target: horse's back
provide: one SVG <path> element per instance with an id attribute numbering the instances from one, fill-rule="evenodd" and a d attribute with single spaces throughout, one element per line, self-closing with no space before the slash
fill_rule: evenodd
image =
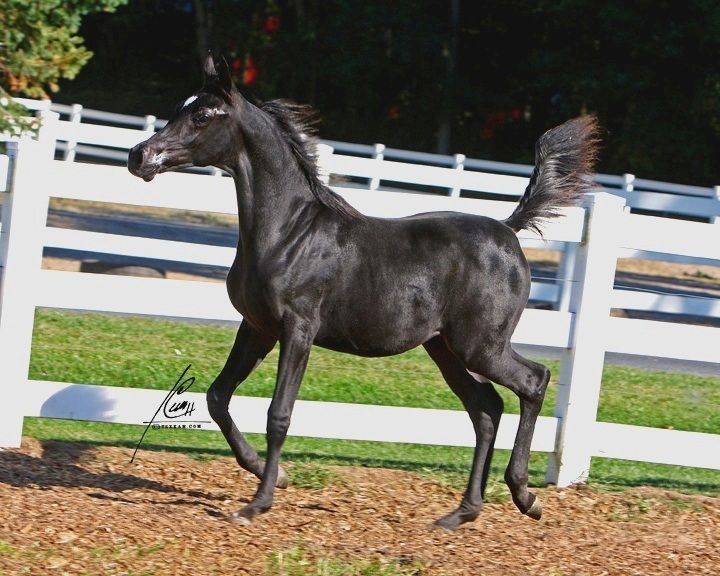
<path id="1" fill-rule="evenodd" d="M 383 263 L 392 268 L 404 268 L 414 265 L 423 268 L 428 276 L 436 274 L 448 281 L 455 283 L 462 279 L 469 285 L 485 284 L 489 281 L 497 280 L 496 276 L 504 274 L 514 276 L 527 269 L 527 262 L 515 233 L 500 221 L 484 216 L 451 212 L 433 212 L 392 220 L 377 219 L 370 224 L 364 242 L 372 247 L 372 253 L 383 259 Z M 522 290 L 521 278 L 517 278 L 513 291 Z"/>
<path id="2" fill-rule="evenodd" d="M 481 330 L 484 324 L 514 328 L 529 292 L 529 270 L 515 234 L 502 223 L 486 217 L 457 213 L 428 213 L 400 219 L 371 219 L 353 226 L 343 237 L 341 250 L 342 258 L 325 295 L 325 321 L 318 343 L 331 348 L 370 356 L 395 354 L 419 345 L 436 335 L 461 325 Z"/>

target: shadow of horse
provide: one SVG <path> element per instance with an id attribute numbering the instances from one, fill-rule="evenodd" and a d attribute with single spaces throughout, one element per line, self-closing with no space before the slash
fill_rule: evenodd
<path id="1" fill-rule="evenodd" d="M 95 446 L 88 444 L 46 441 L 41 443 L 43 453 L 39 457 L 14 450 L 0 451 L 0 483 L 16 488 L 36 487 L 42 490 L 51 490 L 55 488 L 86 488 L 98 490 L 86 494 L 95 498 L 133 503 L 137 503 L 139 499 L 128 498 L 125 493 L 131 490 L 151 491 L 157 493 L 158 499 L 141 496 L 139 500 L 148 503 L 204 505 L 216 509 L 212 501 L 227 499 L 227 495 L 213 495 L 199 490 L 187 490 L 160 482 L 121 472 L 94 472 L 83 467 L 82 463 L 94 461 Z M 177 497 L 170 500 L 158 497 L 162 494 Z M 214 510 L 207 510 L 211 514 L 215 514 Z"/>

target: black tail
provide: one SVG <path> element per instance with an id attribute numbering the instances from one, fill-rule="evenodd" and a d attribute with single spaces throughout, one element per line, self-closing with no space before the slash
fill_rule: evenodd
<path id="1" fill-rule="evenodd" d="M 596 158 L 599 141 L 597 119 L 593 116 L 584 116 L 566 122 L 542 135 L 536 145 L 536 164 L 529 183 L 514 212 L 504 223 L 517 232 L 521 230 L 532 230 L 541 235 L 540 220 L 559 216 L 558 208 L 577 204 L 584 194 L 593 188 L 590 177 Z"/>

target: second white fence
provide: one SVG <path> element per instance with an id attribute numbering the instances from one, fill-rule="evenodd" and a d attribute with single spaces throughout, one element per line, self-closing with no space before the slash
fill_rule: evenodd
<path id="1" fill-rule="evenodd" d="M 223 284 L 44 270 L 41 265 L 43 248 L 50 246 L 224 265 L 230 265 L 233 253 L 226 248 L 192 246 L 186 243 L 124 237 L 47 227 L 47 212 L 50 197 L 232 214 L 237 211 L 231 179 L 187 174 L 166 174 L 147 184 L 131 176 L 124 168 L 55 161 L 44 143 L 25 141 L 13 146 L 12 185 L 4 200 L 0 255 L 4 264 L 0 295 L 0 394 L 6 400 L 5 417 L 0 423 L 0 445 L 18 445 L 24 416 L 66 418 L 138 424 L 148 420 L 148 414 L 137 407 L 160 404 L 165 392 L 28 380 L 34 310 L 43 307 L 210 319 L 240 319 L 230 305 Z M 610 317 L 610 310 L 628 295 L 613 289 L 617 257 L 621 247 L 700 257 L 720 263 L 720 226 L 626 214 L 623 200 L 603 193 L 588 196 L 585 207 L 566 210 L 566 217 L 547 226 L 546 235 L 551 242 L 568 242 L 575 247 L 574 265 L 568 269 L 571 289 L 566 310 L 525 310 L 513 342 L 556 347 L 563 350 L 555 418 L 540 418 L 532 449 L 551 453 L 548 479 L 561 485 L 583 480 L 589 473 L 591 456 L 601 456 L 720 469 L 720 436 L 596 422 L 604 355 L 608 351 L 710 362 L 718 362 L 720 328 Z M 290 434 L 330 438 L 411 442 L 468 446 L 474 443 L 473 431 L 464 412 L 364 406 L 318 402 L 298 402 Z M 505 218 L 514 207 L 509 203 L 403 193 L 351 189 L 339 191 L 360 210 L 372 215 L 392 217 L 432 210 L 458 210 Z M 236 396 L 231 408 L 241 430 L 264 433 L 267 400 Z M 506 416 L 502 422 L 497 447 L 511 448 L 518 417 Z M 195 398 L 197 410 L 205 411 L 204 399 Z M 211 420 L 205 412 L 197 419 Z"/>

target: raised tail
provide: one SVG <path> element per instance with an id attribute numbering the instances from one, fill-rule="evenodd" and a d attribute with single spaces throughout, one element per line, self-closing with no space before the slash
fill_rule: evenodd
<path id="1" fill-rule="evenodd" d="M 594 188 L 590 178 L 597 155 L 599 142 L 597 121 L 595 116 L 582 116 L 549 130 L 541 136 L 536 145 L 536 163 L 528 186 L 513 213 L 503 222 L 516 232 L 523 230 L 533 230 L 542 236 L 541 220 L 559 216 L 558 208 L 576 205 L 583 195 Z"/>

